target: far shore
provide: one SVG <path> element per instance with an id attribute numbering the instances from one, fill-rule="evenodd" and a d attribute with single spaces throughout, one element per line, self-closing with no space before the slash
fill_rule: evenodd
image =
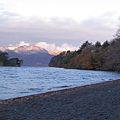
<path id="1" fill-rule="evenodd" d="M 0 120 L 13 120 L 17 119 L 22 120 L 69 120 L 120 120 L 120 78 L 119 80 L 115 80 L 89 85 L 61 90 L 50 92 L 22 97 L 15 98 L 6 100 L 0 100 Z"/>

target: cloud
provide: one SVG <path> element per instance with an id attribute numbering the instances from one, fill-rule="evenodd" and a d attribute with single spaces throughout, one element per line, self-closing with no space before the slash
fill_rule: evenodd
<path id="1" fill-rule="evenodd" d="M 59 51 L 69 51 L 67 50 L 73 51 L 78 49 L 80 47 L 76 46 L 78 47 L 71 45 L 70 45 L 66 43 L 63 43 L 65 44 L 61 44 L 63 45 L 61 46 L 56 47 L 56 50 Z"/>
<path id="2" fill-rule="evenodd" d="M 102 42 L 106 40 L 107 39 L 112 39 L 112 37 L 114 34 L 117 28 L 116 29 L 117 23 L 113 21 L 116 21 L 114 20 L 109 18 L 109 14 L 107 14 L 107 18 L 106 19 L 105 14 L 97 18 L 91 17 L 85 20 L 78 22 L 73 19 L 69 18 L 61 18 L 57 17 L 49 18 L 44 18 L 30 17 L 29 18 L 21 16 L 20 15 L 15 13 L 11 13 L 8 11 L 2 10 L 0 14 L 0 41 L 1 45 L 16 44 L 20 42 L 21 41 L 26 41 L 27 43 L 34 44 L 42 42 L 46 43 L 51 43 L 49 46 L 50 48 L 50 45 L 53 47 L 55 46 L 52 43 L 54 43 L 58 46 L 61 46 L 63 49 L 62 45 L 65 43 L 70 44 L 74 46 L 80 46 L 83 42 L 87 40 L 91 42 L 101 41 Z M 113 14 L 110 14 L 110 18 L 112 15 Z M 61 48 L 56 48 L 59 49 Z"/>
<path id="3" fill-rule="evenodd" d="M 24 41 L 20 41 L 19 45 L 17 46 L 25 46 L 23 45 L 28 46 L 30 45 L 30 44 Z"/>
<path id="4" fill-rule="evenodd" d="M 47 50 L 56 50 L 56 45 L 54 43 L 50 44 L 49 44 L 45 42 L 41 42 L 34 44 L 39 47 L 43 48 Z"/>
<path id="5" fill-rule="evenodd" d="M 47 50 L 55 51 L 60 52 L 65 51 L 69 51 L 67 50 L 73 51 L 78 49 L 78 47 L 73 46 L 66 43 L 65 43 L 60 46 L 56 46 L 54 43 L 50 44 L 49 44 L 45 42 L 40 42 L 35 45 L 38 46 Z"/>

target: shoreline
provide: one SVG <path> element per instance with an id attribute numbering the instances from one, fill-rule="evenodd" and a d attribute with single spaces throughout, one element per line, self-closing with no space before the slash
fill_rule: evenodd
<path id="1" fill-rule="evenodd" d="M 39 94 L 22 97 L 6 100 L 4 100 L 0 101 L 0 120 L 120 120 L 120 79 L 116 80 L 114 80 L 85 86 L 72 88 L 61 90 L 50 92 Z"/>
<path id="2" fill-rule="evenodd" d="M 16 102 L 20 102 L 25 101 L 30 99 L 39 98 L 50 96 L 57 94 L 69 92 L 83 89 L 87 88 L 91 88 L 94 87 L 108 84 L 116 82 L 120 82 L 120 79 L 116 79 L 118 80 L 112 80 L 98 83 L 94 84 L 87 85 L 83 86 L 81 86 L 70 88 L 65 89 L 61 90 L 57 90 L 43 93 L 30 95 L 26 96 L 19 97 L 13 98 L 2 100 L 0 100 L 0 105 L 3 104 L 7 104 Z"/>

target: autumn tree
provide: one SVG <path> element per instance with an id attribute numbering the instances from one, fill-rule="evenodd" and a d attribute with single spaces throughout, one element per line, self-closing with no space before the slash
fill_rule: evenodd
<path id="1" fill-rule="evenodd" d="M 84 48 L 92 44 L 93 43 L 91 43 L 87 41 L 84 41 L 86 42 L 82 44 L 80 48 L 79 48 L 77 52 L 80 54 Z"/>
<path id="2" fill-rule="evenodd" d="M 108 48 L 104 55 L 104 62 L 105 62 L 103 66 L 103 69 L 108 70 L 120 71 L 120 27 L 119 27 L 115 35 L 115 37 L 109 44 L 109 50 Z"/>

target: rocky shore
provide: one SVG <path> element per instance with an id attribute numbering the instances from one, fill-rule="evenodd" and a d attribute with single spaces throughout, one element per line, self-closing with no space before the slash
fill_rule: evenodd
<path id="1" fill-rule="evenodd" d="M 112 81 L 104 82 L 96 84 L 79 87 L 62 90 L 51 92 L 40 94 L 22 97 L 6 100 L 4 100 L 0 101 L 0 120 L 120 120 L 120 80 L 114 80 Z"/>

